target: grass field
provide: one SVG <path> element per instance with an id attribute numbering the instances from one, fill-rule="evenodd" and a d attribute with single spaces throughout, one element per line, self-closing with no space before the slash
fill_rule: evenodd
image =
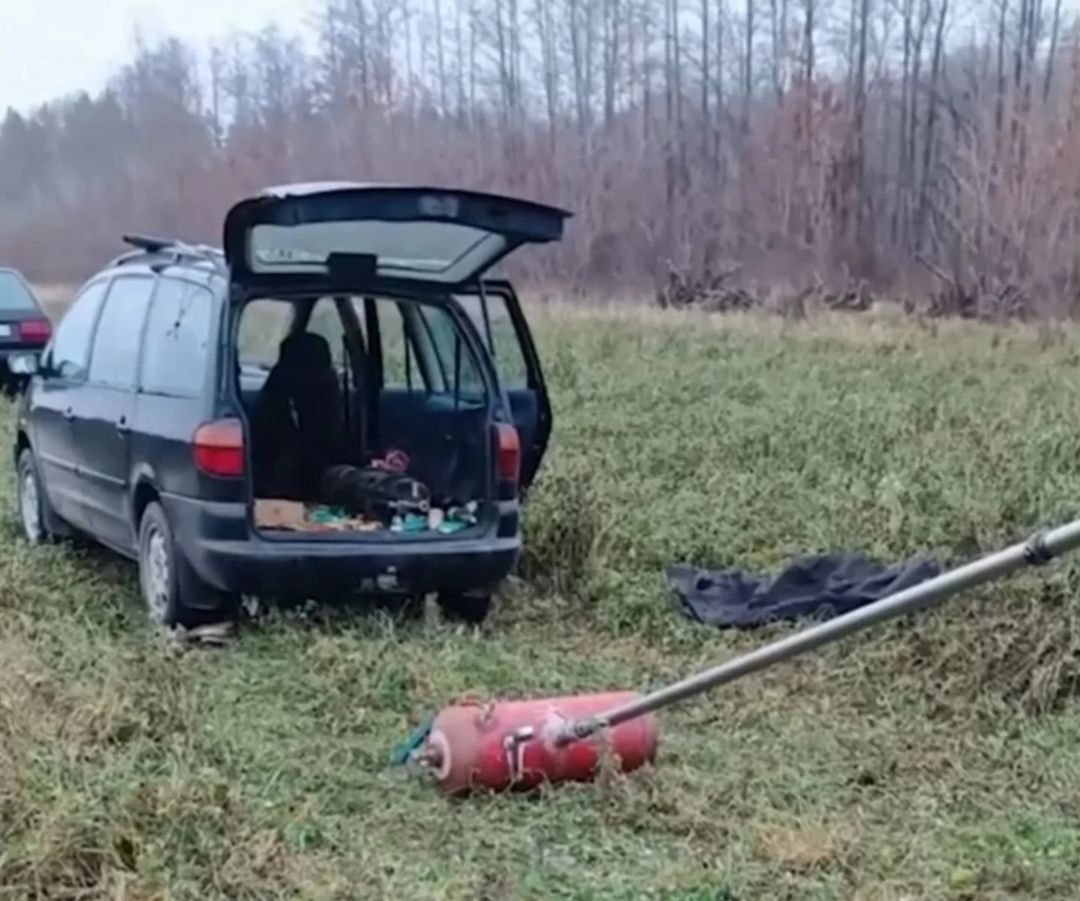
<path id="1" fill-rule="evenodd" d="M 458 630 L 433 619 L 400 627 L 377 617 L 320 612 L 303 619 L 275 613 L 245 627 L 226 650 L 177 650 L 148 630 L 139 607 L 132 567 L 103 553 L 61 547 L 31 552 L 16 538 L 9 471 L 0 507 L 0 898 L 203 899 L 211 898 L 578 899 L 1075 899 L 1080 881 L 1080 633 L 1077 564 L 1015 578 L 924 616 L 888 625 L 666 713 L 658 767 L 629 778 L 552 791 L 539 799 L 505 797 L 446 802 L 415 776 L 388 766 L 388 755 L 421 716 L 460 694 L 517 696 L 656 685 L 783 633 L 725 634 L 684 621 L 664 593 L 662 569 L 674 561 L 769 569 L 798 554 L 854 548 L 894 561 L 924 550 L 950 564 L 1023 537 L 1035 526 L 1062 521 L 1080 506 L 1080 334 L 1053 335 L 858 317 L 784 325 L 778 320 L 565 313 L 544 315 L 539 331 L 557 406 L 555 443 L 528 517 L 527 583 L 513 585 L 482 632 Z M 12 415 L 1 413 L 6 447 Z"/>

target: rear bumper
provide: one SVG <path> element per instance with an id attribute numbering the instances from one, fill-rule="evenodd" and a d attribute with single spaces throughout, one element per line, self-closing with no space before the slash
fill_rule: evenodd
<path id="1" fill-rule="evenodd" d="M 8 358 L 15 354 L 36 353 L 40 354 L 44 349 L 45 345 L 39 344 L 22 343 L 0 339 L 0 367 L 5 375 L 8 373 Z"/>
<path id="2" fill-rule="evenodd" d="M 244 504 L 215 503 L 168 496 L 161 498 L 179 546 L 197 575 L 214 588 L 232 593 L 271 597 L 341 597 L 355 594 L 457 592 L 491 591 L 514 570 L 520 550 L 520 535 L 463 539 L 448 537 L 394 540 L 351 541 L 338 539 L 270 539 L 251 534 Z"/>

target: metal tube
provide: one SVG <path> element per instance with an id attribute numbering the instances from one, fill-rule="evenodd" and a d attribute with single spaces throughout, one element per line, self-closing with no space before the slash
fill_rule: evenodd
<path id="1" fill-rule="evenodd" d="M 568 722 L 556 739 L 556 744 L 566 744 L 675 703 L 842 638 L 888 619 L 935 605 L 958 593 L 1005 576 L 1027 565 L 1043 564 L 1080 546 L 1080 521 L 1075 521 L 957 568 L 861 608 L 793 634 L 596 716 Z"/>

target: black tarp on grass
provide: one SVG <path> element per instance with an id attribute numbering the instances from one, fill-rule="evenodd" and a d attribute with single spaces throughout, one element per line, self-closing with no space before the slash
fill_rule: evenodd
<path id="1" fill-rule="evenodd" d="M 825 619 L 843 614 L 920 583 L 939 574 L 941 569 L 937 562 L 918 556 L 902 563 L 884 564 L 855 552 L 804 557 L 793 561 L 772 577 L 739 570 L 711 570 L 685 565 L 673 565 L 666 570 L 667 583 L 684 615 L 703 624 L 720 628 L 750 629 L 777 622 L 790 622 L 805 618 Z"/>

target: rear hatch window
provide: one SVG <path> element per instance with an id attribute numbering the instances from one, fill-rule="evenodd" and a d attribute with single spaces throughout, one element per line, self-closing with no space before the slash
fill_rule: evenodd
<path id="1" fill-rule="evenodd" d="M 35 299 L 28 286 L 20 276 L 10 271 L 0 271 L 0 314 L 12 312 L 34 312 L 38 309 Z"/>
<path id="2" fill-rule="evenodd" d="M 560 240 L 568 212 L 522 199 L 461 190 L 400 186 L 323 183 L 271 189 L 232 208 L 225 223 L 225 250 L 234 283 L 247 287 L 371 287 L 396 284 L 445 288 L 472 282 L 507 254 L 525 243 L 539 244 Z"/>
<path id="3" fill-rule="evenodd" d="M 324 268 L 332 254 L 362 253 L 376 258 L 379 273 L 386 275 L 441 278 L 471 257 L 493 256 L 506 245 L 504 238 L 467 225 L 422 222 L 390 223 L 378 220 L 314 223 L 301 227 L 271 224 L 255 225 L 251 233 L 250 263 L 253 271 L 258 273 L 293 272 Z"/>

